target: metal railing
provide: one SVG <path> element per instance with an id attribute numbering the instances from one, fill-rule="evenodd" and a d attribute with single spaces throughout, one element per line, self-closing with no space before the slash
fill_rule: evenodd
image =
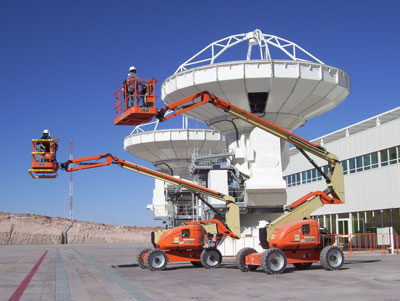
<path id="1" fill-rule="evenodd" d="M 155 99 L 156 98 L 154 86 L 157 81 L 154 79 L 130 79 L 125 82 L 114 94 L 116 98 L 116 104 L 115 108 L 117 117 L 123 114 L 131 107 L 140 107 L 138 106 L 154 107 Z"/>
<path id="2" fill-rule="evenodd" d="M 347 235 L 343 234 L 333 234 L 323 235 L 323 237 L 327 237 L 333 241 L 343 251 L 347 251 L 349 257 L 356 253 L 377 253 L 383 255 L 390 254 L 394 254 L 399 255 L 399 235 L 396 233 L 387 233 L 383 234 L 375 233 L 358 233 L 356 234 L 351 234 Z"/>
<path id="3" fill-rule="evenodd" d="M 56 158 L 56 153 L 58 146 L 58 138 L 54 139 L 32 139 L 33 152 L 31 152 L 32 158 L 32 162 L 31 169 L 28 169 L 28 173 L 30 174 L 32 178 L 38 179 L 43 178 L 56 178 L 57 174 L 58 166 Z"/>

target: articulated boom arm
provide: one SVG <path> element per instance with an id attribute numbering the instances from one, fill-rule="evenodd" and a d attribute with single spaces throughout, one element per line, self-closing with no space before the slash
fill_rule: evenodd
<path id="1" fill-rule="evenodd" d="M 267 241 L 269 241 L 274 232 L 283 225 L 296 221 L 307 219 L 311 218 L 311 213 L 323 206 L 327 204 L 342 204 L 342 201 L 331 197 L 326 193 L 322 191 L 314 191 L 316 192 L 311 192 L 298 200 L 287 206 L 287 211 L 284 212 L 284 214 L 272 221 L 267 227 Z"/>
<path id="2" fill-rule="evenodd" d="M 304 139 L 286 130 L 236 106 L 206 91 L 202 91 L 171 104 L 161 109 L 156 117 L 161 121 L 167 120 L 207 103 L 210 103 L 230 114 L 246 122 L 264 130 L 294 145 L 324 177 L 327 183 L 328 189 L 326 193 L 330 194 L 341 203 L 345 202 L 344 188 L 343 169 L 337 156 L 330 153 L 320 146 Z M 329 168 L 328 174 L 324 173 L 305 152 L 306 151 L 327 161 Z M 170 109 L 176 112 L 166 117 L 165 113 Z"/>
<path id="3" fill-rule="evenodd" d="M 73 159 L 60 164 L 60 168 L 68 172 L 94 168 L 115 164 L 123 168 L 151 177 L 155 178 L 186 189 L 194 193 L 205 195 L 225 202 L 228 209 L 225 218 L 226 224 L 231 232 L 229 235 L 235 238 L 240 238 L 239 209 L 233 197 L 212 190 L 165 174 L 127 161 L 121 159 L 110 154 L 104 154 L 93 156 Z M 207 205 L 209 205 L 205 200 L 201 198 Z M 104 159 L 106 161 L 97 162 Z M 77 166 L 69 166 L 74 164 Z"/>
<path id="4" fill-rule="evenodd" d="M 310 218 L 311 213 L 326 204 L 341 204 L 345 202 L 343 168 L 337 156 L 328 152 L 322 147 L 306 140 L 300 137 L 245 110 L 217 97 L 206 91 L 203 91 L 171 104 L 161 109 L 156 117 L 161 121 L 167 120 L 174 117 L 205 104 L 210 103 L 235 117 L 276 136 L 294 145 L 320 173 L 325 178 L 328 188 L 324 191 L 320 191 L 312 192 L 301 198 L 289 206 L 284 214 L 270 223 L 267 228 L 267 240 L 268 242 L 275 230 L 285 224 L 296 221 Z M 326 175 L 321 168 L 314 162 L 306 152 L 310 153 L 328 162 L 329 171 Z M 170 109 L 176 112 L 166 117 L 165 113 Z"/>

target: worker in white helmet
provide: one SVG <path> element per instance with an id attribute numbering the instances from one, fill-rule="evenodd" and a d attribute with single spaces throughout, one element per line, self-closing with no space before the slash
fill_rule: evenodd
<path id="1" fill-rule="evenodd" d="M 47 153 L 52 152 L 50 151 L 56 152 L 58 148 L 58 145 L 56 141 L 51 141 L 53 142 L 47 141 L 41 141 L 37 144 L 39 144 L 39 151 Z M 51 136 L 50 132 L 48 129 L 44 129 L 43 132 L 43 133 L 40 139 L 48 140 L 52 139 Z M 54 147 L 54 149 L 51 149 L 51 143 L 53 143 Z M 52 154 L 52 159 L 53 161 L 54 157 Z M 44 154 L 43 156 L 43 161 L 44 159 Z M 48 161 L 47 159 L 44 161 Z"/>
<path id="2" fill-rule="evenodd" d="M 129 98 L 128 103 L 128 108 L 132 106 L 134 103 L 134 98 L 135 90 L 136 92 L 139 84 L 142 88 L 141 90 L 146 87 L 146 84 L 142 81 L 139 80 L 139 77 L 136 72 L 136 68 L 132 65 L 129 69 L 129 74 L 128 72 L 127 78 L 124 84 L 126 83 L 127 85 L 127 93 Z M 141 97 L 138 97 L 138 101 L 139 101 Z M 142 94 L 141 92 L 138 94 Z"/>
<path id="3" fill-rule="evenodd" d="M 41 151 L 48 152 L 50 151 L 50 144 L 49 142 L 41 141 L 40 144 Z M 43 132 L 41 139 L 51 139 L 50 133 L 48 129 L 44 129 Z"/>

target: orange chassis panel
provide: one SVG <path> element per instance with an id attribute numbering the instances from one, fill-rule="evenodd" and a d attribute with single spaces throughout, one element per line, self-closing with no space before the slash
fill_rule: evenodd
<path id="1" fill-rule="evenodd" d="M 287 259 L 287 263 L 290 264 L 296 263 L 319 262 L 320 260 L 320 251 L 322 250 L 311 249 L 313 250 L 309 250 L 305 249 L 307 250 L 296 250 L 298 251 L 288 250 L 289 251 L 282 250 L 285 254 Z M 254 254 L 250 254 L 245 257 L 245 264 L 250 265 L 261 265 L 261 258 L 263 254 L 264 253 L 252 253 Z"/>
<path id="2" fill-rule="evenodd" d="M 122 114 L 117 116 L 114 120 L 114 124 L 117 125 L 138 125 L 143 123 L 150 122 L 158 112 L 157 108 L 153 107 L 132 107 Z"/>
<path id="3" fill-rule="evenodd" d="M 168 262 L 183 262 L 200 261 L 200 255 L 202 251 L 203 250 L 188 250 L 184 251 L 169 251 L 165 252 L 168 258 Z M 143 253 L 145 254 L 142 254 L 142 261 L 145 262 L 146 260 L 147 253 Z"/>

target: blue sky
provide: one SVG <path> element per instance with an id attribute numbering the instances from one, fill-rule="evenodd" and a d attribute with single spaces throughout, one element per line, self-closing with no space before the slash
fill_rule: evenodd
<path id="1" fill-rule="evenodd" d="M 33 180 L 26 171 L 31 163 L 31 138 L 39 138 L 44 127 L 50 129 L 52 136 L 60 139 L 58 158 L 61 163 L 68 159 L 69 140 L 74 139 L 74 158 L 109 152 L 124 159 L 153 168 L 151 164 L 139 160 L 123 150 L 123 139 L 133 128 L 113 126 L 114 110 L 113 92 L 121 85 L 130 65 L 135 65 L 141 77 L 156 78 L 158 82 L 156 93 L 160 95 L 160 85 L 184 61 L 212 42 L 230 35 L 248 32 L 258 28 L 265 33 L 273 34 L 296 43 L 326 63 L 344 70 L 351 76 L 352 92 L 346 101 L 332 111 L 314 119 L 298 130 L 296 134 L 312 139 L 399 106 L 400 63 L 398 58 L 400 45 L 399 1 L 235 1 L 88 1 L 21 1 L 0 1 L 0 49 L 1 141 L 0 210 L 16 213 L 34 213 L 55 216 L 64 216 L 64 191 L 68 191 L 68 173 L 61 172 L 56 180 Z M 151 201 L 154 184 L 153 179 L 112 166 L 74 173 L 74 217 L 80 220 L 90 220 L 109 224 L 142 225 L 157 225 L 146 207 Z M 167 126 L 171 128 L 179 126 L 178 120 L 168 122 Z"/>

